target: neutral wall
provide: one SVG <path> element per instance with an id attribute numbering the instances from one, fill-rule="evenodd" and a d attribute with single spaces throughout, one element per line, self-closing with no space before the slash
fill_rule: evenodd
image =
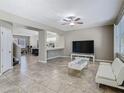
<path id="1" fill-rule="evenodd" d="M 104 26 L 102 27 L 98 27 L 86 29 L 84 29 L 76 31 L 65 32 L 65 55 L 68 56 L 71 54 L 72 50 L 72 41 L 85 40 L 94 40 L 95 50 L 96 59 L 105 60 L 113 60 L 113 35 L 114 31 L 113 30 L 113 26 Z"/>
<path id="2" fill-rule="evenodd" d="M 34 36 L 30 36 L 30 44 L 32 47 L 33 48 L 38 48 L 38 35 L 32 35 Z"/>
<path id="3" fill-rule="evenodd" d="M 59 35 L 58 33 L 56 43 L 56 47 L 59 47 L 64 48 L 65 44 L 64 46 L 65 42 L 64 39 L 64 35 Z"/>
<path id="4" fill-rule="evenodd" d="M 29 30 L 23 27 L 17 26 L 14 25 L 13 28 L 13 35 L 28 36 L 31 36 L 38 35 L 38 31 L 33 30 Z"/>

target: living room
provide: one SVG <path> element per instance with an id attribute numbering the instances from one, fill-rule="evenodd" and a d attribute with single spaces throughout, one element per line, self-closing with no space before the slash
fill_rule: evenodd
<path id="1" fill-rule="evenodd" d="M 20 0 L 22 1 L 14 0 L 1 0 L 0 3 L 0 67 L 0 93 L 124 93 L 124 60 L 123 56 L 124 52 L 124 26 L 124 0 L 95 0 L 94 1 L 88 0 L 52 0 L 53 1 L 45 0 Z M 29 37 L 31 41 L 27 46 L 33 46 L 33 49 L 37 50 L 37 56 L 32 54 L 32 49 L 24 50 L 24 57 L 20 57 L 21 59 L 18 65 L 13 66 L 13 48 L 13 38 L 20 44 L 24 43 L 24 38 L 26 38 Z M 37 35 L 31 31 L 38 31 L 37 40 L 30 36 Z M 26 35 L 23 38 L 19 35 Z M 16 27 L 19 26 L 19 28 Z"/>

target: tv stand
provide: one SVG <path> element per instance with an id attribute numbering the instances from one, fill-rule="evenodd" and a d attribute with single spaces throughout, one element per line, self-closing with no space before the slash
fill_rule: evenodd
<path id="1" fill-rule="evenodd" d="M 95 60 L 95 54 L 90 54 L 78 53 L 72 53 L 71 56 L 71 60 L 73 60 L 73 58 L 78 57 L 85 57 L 92 58 L 94 64 Z"/>

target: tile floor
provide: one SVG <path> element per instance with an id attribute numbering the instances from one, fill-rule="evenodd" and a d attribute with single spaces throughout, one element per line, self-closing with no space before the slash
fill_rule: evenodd
<path id="1" fill-rule="evenodd" d="M 82 72 L 82 73 L 81 77 L 78 77 L 78 75 L 69 75 L 67 65 L 70 60 L 69 58 L 60 58 L 52 60 L 49 61 L 48 64 L 45 64 L 37 62 L 37 57 L 31 56 L 23 56 L 21 60 L 23 60 L 22 61 L 21 65 L 19 65 L 15 66 L 12 70 L 10 70 L 2 75 L 0 78 L 0 93 L 124 93 L 124 92 L 110 87 L 104 86 L 98 87 L 94 80 L 95 78 L 95 76 L 98 66 L 97 64 L 89 64 L 88 69 L 84 69 Z"/>

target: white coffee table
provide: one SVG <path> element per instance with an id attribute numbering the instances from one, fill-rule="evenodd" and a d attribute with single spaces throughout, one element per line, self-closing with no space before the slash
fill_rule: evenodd
<path id="1" fill-rule="evenodd" d="M 83 69 L 88 67 L 88 64 L 89 60 L 85 58 L 86 59 L 81 58 L 77 58 L 79 59 L 75 59 L 75 60 L 68 63 L 68 68 L 70 69 L 77 70 L 81 72 Z"/>

